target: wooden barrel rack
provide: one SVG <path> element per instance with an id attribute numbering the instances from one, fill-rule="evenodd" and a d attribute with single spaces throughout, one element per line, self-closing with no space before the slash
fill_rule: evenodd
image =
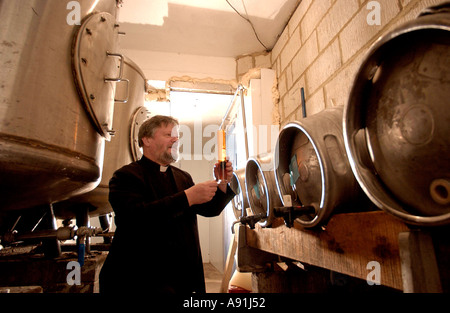
<path id="1" fill-rule="evenodd" d="M 275 219 L 271 228 L 262 228 L 259 224 L 253 229 L 240 223 L 236 231 L 237 249 L 237 269 L 242 272 L 252 272 L 253 292 L 315 292 L 330 291 L 329 278 L 341 275 L 351 280 L 355 279 L 365 285 L 364 291 L 370 291 L 371 286 L 384 288 L 394 292 L 449 292 L 449 272 L 447 268 L 450 258 L 450 239 L 448 227 L 422 229 L 412 228 L 383 211 L 335 214 L 325 227 L 310 229 L 302 228 L 298 223 L 294 223 L 294 227 L 287 228 L 282 218 Z M 276 266 L 283 263 L 303 268 L 294 280 L 291 274 L 300 271 L 284 272 Z M 368 277 L 378 274 L 378 284 L 369 283 Z M 325 277 L 324 288 L 320 288 L 321 280 L 317 277 Z"/>

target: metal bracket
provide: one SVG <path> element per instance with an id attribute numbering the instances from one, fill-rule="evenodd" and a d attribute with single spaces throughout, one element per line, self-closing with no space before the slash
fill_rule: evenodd
<path id="1" fill-rule="evenodd" d="M 129 99 L 129 80 L 127 79 L 121 79 L 117 82 L 126 82 L 126 95 L 125 99 L 116 99 L 116 98 L 114 99 L 115 103 L 127 103 Z M 117 90 L 117 87 L 116 88 Z"/>
<path id="2" fill-rule="evenodd" d="M 116 78 L 106 78 L 105 76 L 105 82 L 109 82 L 107 81 L 114 82 L 118 82 L 122 81 L 123 69 L 124 57 L 122 54 L 116 53 L 112 53 L 108 51 L 106 51 L 106 54 L 107 56 L 118 57 L 120 61 L 119 66 L 119 76 Z"/>

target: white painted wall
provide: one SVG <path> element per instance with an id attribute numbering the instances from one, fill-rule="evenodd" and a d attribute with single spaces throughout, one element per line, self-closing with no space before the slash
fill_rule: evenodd
<path id="1" fill-rule="evenodd" d="M 223 239 L 222 214 L 219 217 L 209 218 L 198 216 L 198 222 L 200 241 L 202 252 L 203 263 L 213 263 L 220 271 L 223 267 L 223 253 L 221 247 L 223 247 Z M 215 161 L 200 160 L 196 160 L 180 160 L 174 165 L 181 169 L 190 173 L 195 183 L 205 182 L 203 181 L 213 180 L 213 169 Z"/>
<path id="2" fill-rule="evenodd" d="M 147 79 L 167 81 L 170 78 L 176 76 L 189 76 L 195 78 L 210 78 L 228 80 L 235 80 L 236 62 L 234 58 L 220 57 L 214 57 L 190 55 L 174 53 L 168 53 L 152 51 L 138 50 L 122 49 L 121 53 L 133 60 L 141 69 L 145 74 Z"/>
<path id="3" fill-rule="evenodd" d="M 270 152 L 274 150 L 279 132 L 279 124 L 274 124 L 273 115 L 273 111 L 275 107 L 274 101 L 274 97 L 272 93 L 272 88 L 276 79 L 276 74 L 274 70 L 268 69 L 261 69 L 261 77 L 257 79 L 251 79 L 249 89 L 244 100 L 246 109 L 247 131 L 249 146 L 249 156 L 253 157 Z"/>

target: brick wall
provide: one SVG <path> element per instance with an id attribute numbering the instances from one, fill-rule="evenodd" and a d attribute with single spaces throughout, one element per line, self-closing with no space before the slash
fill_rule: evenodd
<path id="1" fill-rule="evenodd" d="M 276 70 L 280 95 L 280 114 L 282 126 L 290 121 L 302 119 L 301 104 L 301 87 L 305 88 L 307 114 L 311 115 L 333 106 L 341 106 L 346 104 L 352 85 L 354 77 L 371 45 L 380 37 L 406 21 L 414 19 L 424 8 L 443 2 L 443 0 L 380 0 L 376 1 L 362 0 L 303 0 L 297 9 L 269 55 L 263 54 L 256 54 L 237 58 L 237 74 L 238 78 L 250 68 L 267 65 L 269 56 L 272 69 Z M 376 9 L 371 3 L 379 4 L 380 25 L 369 25 L 367 20 L 375 17 Z"/>

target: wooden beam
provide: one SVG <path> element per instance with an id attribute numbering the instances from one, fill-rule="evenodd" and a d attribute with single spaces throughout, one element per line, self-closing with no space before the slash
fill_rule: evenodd
<path id="1" fill-rule="evenodd" d="M 224 275 L 223 275 L 221 287 L 220 292 L 223 293 L 227 293 L 230 280 L 232 276 L 233 272 L 232 273 L 234 262 L 234 257 L 236 252 L 237 246 L 236 236 L 237 235 L 233 234 L 231 240 L 226 261 Z"/>
<path id="2" fill-rule="evenodd" d="M 403 289 L 405 293 L 442 293 L 441 281 L 432 238 L 431 234 L 425 230 L 417 230 L 415 231 L 400 233 L 399 238 L 400 253 L 402 264 Z"/>
<path id="3" fill-rule="evenodd" d="M 398 240 L 398 233 L 408 231 L 407 226 L 400 221 L 381 211 L 343 214 L 336 214 L 330 220 L 326 228 L 316 229 L 304 229 L 296 222 L 293 228 L 287 228 L 281 219 L 276 219 L 271 228 L 261 228 L 258 224 L 254 231 L 247 227 L 247 245 L 265 251 L 315 266 L 327 269 L 361 279 L 366 280 L 373 269 L 368 263 L 375 262 L 380 265 L 380 279 L 381 285 L 403 290 Z"/>

